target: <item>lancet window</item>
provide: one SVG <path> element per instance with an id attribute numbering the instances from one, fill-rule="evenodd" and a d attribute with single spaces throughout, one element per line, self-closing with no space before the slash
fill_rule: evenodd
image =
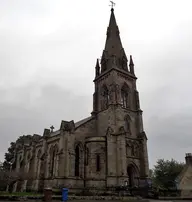
<path id="1" fill-rule="evenodd" d="M 131 119 L 129 115 L 126 115 L 124 121 L 125 119 L 125 131 L 131 134 Z"/>
<path id="2" fill-rule="evenodd" d="M 129 100 L 129 86 L 128 88 L 127 84 L 124 84 L 122 88 L 121 89 L 121 101 L 122 107 L 127 108 L 129 108 L 130 105 Z"/>
<path id="3" fill-rule="evenodd" d="M 101 167 L 100 162 L 101 164 L 100 159 L 100 155 L 98 153 L 96 156 L 96 170 L 98 173 L 101 169 Z"/>
<path id="4" fill-rule="evenodd" d="M 75 148 L 75 176 L 79 176 L 80 174 L 80 149 L 78 144 Z"/>
<path id="5" fill-rule="evenodd" d="M 106 85 L 103 85 L 102 90 L 102 97 L 103 95 L 102 103 L 102 107 L 101 105 L 102 110 L 107 109 L 109 102 L 109 91 Z"/>
<path id="6" fill-rule="evenodd" d="M 54 147 L 53 145 L 50 149 L 50 153 L 49 151 L 50 155 L 49 158 L 50 160 L 49 159 L 50 167 L 50 177 L 56 176 L 58 174 L 57 172 L 58 160 L 57 158 L 58 148 L 56 144 Z"/>

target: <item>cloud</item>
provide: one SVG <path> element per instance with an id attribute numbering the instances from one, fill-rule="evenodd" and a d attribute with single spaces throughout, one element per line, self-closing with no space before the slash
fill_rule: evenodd
<path id="1" fill-rule="evenodd" d="M 62 119 L 77 120 L 88 116 L 92 109 L 92 95 L 94 88 L 92 81 L 94 77 L 95 60 L 101 56 L 105 41 L 107 27 L 110 13 L 107 9 L 108 1 L 99 0 L 93 6 L 93 1 L 87 0 L 80 1 L 76 0 L 65 2 L 61 0 L 54 1 L 40 0 L 27 1 L 21 0 L 16 2 L 1 0 L 0 5 L 0 94 L 0 133 L 2 138 L 0 158 L 2 160 L 10 141 L 14 141 L 19 135 L 38 133 L 42 134 L 44 128 L 53 125 L 58 128 Z M 148 137 L 148 148 L 151 167 L 159 157 L 167 159 L 173 157 L 181 161 L 184 160 L 184 154 L 191 151 L 191 122 L 192 96 L 191 87 L 192 60 L 191 56 L 192 28 L 191 0 L 186 0 L 184 5 L 182 0 L 173 0 L 156 2 L 152 0 L 138 1 L 133 0 L 129 1 L 124 0 L 116 5 L 115 12 L 120 31 L 122 42 L 127 55 L 133 54 L 135 66 L 135 71 L 138 78 L 137 85 L 140 95 L 141 107 L 143 111 L 144 127 Z"/>
<path id="2" fill-rule="evenodd" d="M 1 110 L 0 119 L 1 137 L 3 141 L 1 147 L 0 156 L 2 160 L 5 152 L 9 145 L 11 141 L 15 141 L 20 135 L 33 134 L 38 134 L 42 135 L 44 128 L 48 128 L 53 124 L 57 130 L 58 129 L 62 120 L 72 120 L 76 121 L 90 115 L 91 107 L 89 103 L 91 100 L 91 96 L 77 96 L 71 92 L 64 89 L 56 85 L 52 84 L 48 84 L 40 88 L 34 84 L 29 86 L 22 88 L 13 89 L 5 93 L 13 95 L 11 97 L 7 97 L 3 102 L 1 99 L 0 106 L 0 112 Z"/>

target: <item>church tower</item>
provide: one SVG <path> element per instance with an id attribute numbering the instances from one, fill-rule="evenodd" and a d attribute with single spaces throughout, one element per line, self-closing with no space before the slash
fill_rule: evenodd
<path id="1" fill-rule="evenodd" d="M 112 7 L 111 13 L 107 34 L 105 46 L 100 63 L 98 59 L 97 60 L 95 68 L 95 80 L 94 78 L 95 91 L 93 95 L 93 110 L 92 115 L 96 120 L 96 132 L 97 136 L 102 136 L 106 137 L 106 180 L 107 186 L 120 185 L 127 183 L 131 186 L 138 185 L 140 179 L 146 179 L 148 176 L 148 172 L 149 168 L 148 163 L 147 138 L 143 128 L 142 111 L 140 108 L 139 98 L 139 94 L 137 90 L 136 83 L 137 79 L 135 75 L 133 59 L 131 55 L 128 62 L 128 60 L 121 42 L 119 29 L 117 25 L 114 13 L 114 9 Z"/>
<path id="2" fill-rule="evenodd" d="M 71 193 L 88 190 L 95 192 L 97 190 L 106 192 L 109 187 L 128 185 L 132 187 L 141 185 L 147 178 L 149 169 L 148 163 L 147 138 L 143 128 L 142 112 L 139 102 L 139 94 L 136 87 L 136 75 L 135 75 L 133 58 L 130 56 L 128 60 L 122 45 L 114 13 L 114 9 L 112 7 L 109 25 L 107 31 L 106 41 L 102 56 L 101 61 L 97 60 L 95 68 L 95 77 L 94 81 L 95 89 L 93 97 L 93 108 L 92 115 L 77 122 L 62 120 L 59 129 L 54 131 L 52 126 L 51 130 L 45 129 L 43 135 L 34 135 L 27 140 L 27 145 L 22 141 L 16 141 L 17 149 L 13 161 L 14 165 L 13 169 L 28 175 L 29 172 L 33 178 L 25 180 L 19 179 L 14 185 L 14 190 L 17 191 L 23 190 L 41 191 L 46 187 L 51 187 L 57 189 L 60 187 L 68 187 Z"/>

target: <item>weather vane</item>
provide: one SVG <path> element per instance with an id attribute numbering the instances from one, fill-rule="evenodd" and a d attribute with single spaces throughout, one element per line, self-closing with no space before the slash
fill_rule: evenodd
<path id="1" fill-rule="evenodd" d="M 110 8 L 113 9 L 115 5 L 116 4 L 112 1 L 110 1 L 111 5 L 108 5 L 112 7 Z"/>

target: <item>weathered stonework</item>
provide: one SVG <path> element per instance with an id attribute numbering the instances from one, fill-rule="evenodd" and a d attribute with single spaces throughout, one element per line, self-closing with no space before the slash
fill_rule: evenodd
<path id="1" fill-rule="evenodd" d="M 116 22 L 113 9 L 112 10 L 107 35 L 107 39 L 100 66 L 97 59 L 94 82 L 95 86 L 95 91 L 93 95 L 93 111 L 89 117 L 76 123 L 73 121 L 62 121 L 59 130 L 53 131 L 46 129 L 39 140 L 37 137 L 30 140 L 28 146 L 20 146 L 16 154 L 16 170 L 26 173 L 30 173 L 30 177 L 21 182 L 16 182 L 14 186 L 14 191 L 34 190 L 39 191 L 46 187 L 56 188 L 67 187 L 77 192 L 85 188 L 94 187 L 105 190 L 107 187 L 125 185 L 126 182 L 131 186 L 138 186 L 140 178 L 147 178 L 149 169 L 148 164 L 147 139 L 143 128 L 142 113 L 139 102 L 139 96 L 136 87 L 136 79 L 134 71 L 134 65 L 131 57 L 128 69 L 127 58 L 121 43 L 119 32 Z"/>
<path id="2" fill-rule="evenodd" d="M 191 200 L 192 196 L 192 155 L 191 153 L 187 153 L 185 158 L 186 160 L 186 164 L 183 170 L 179 175 L 176 180 L 177 181 L 178 189 L 181 190 L 181 197 L 184 198 L 190 198 Z"/>

